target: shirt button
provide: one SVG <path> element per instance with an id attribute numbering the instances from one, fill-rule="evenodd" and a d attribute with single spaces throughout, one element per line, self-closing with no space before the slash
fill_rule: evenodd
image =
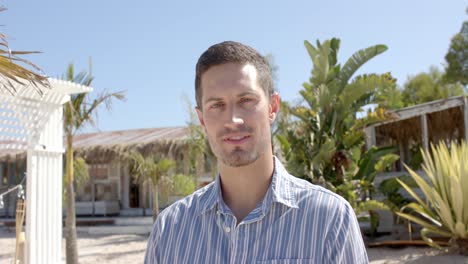
<path id="1" fill-rule="evenodd" d="M 230 227 L 225 227 L 225 232 L 229 233 L 231 231 Z"/>

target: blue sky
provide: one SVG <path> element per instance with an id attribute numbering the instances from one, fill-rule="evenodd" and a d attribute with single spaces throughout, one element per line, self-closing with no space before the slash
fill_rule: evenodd
<path id="1" fill-rule="evenodd" d="M 94 81 L 93 86 L 97 92 L 107 89 L 113 91 L 126 90 L 127 102 L 115 103 L 112 113 L 100 112 L 99 129 L 104 131 L 185 125 L 188 120 L 187 106 L 182 97 L 187 95 L 194 103 L 194 68 L 199 55 L 211 45 L 224 40 L 235 40 L 248 44 L 264 54 L 273 53 L 278 68 L 279 91 L 283 99 L 290 101 L 299 98 L 298 91 L 309 78 L 312 64 L 303 45 L 304 40 L 315 41 L 337 37 L 341 39 L 339 58 L 342 63 L 357 50 L 376 44 L 386 44 L 389 50 L 366 64 L 359 73 L 376 73 L 391 72 L 402 86 L 408 76 L 428 70 L 431 65 L 442 67 L 451 37 L 459 31 L 464 20 L 468 19 L 465 13 L 468 3 L 464 0 L 405 0 L 383 1 L 374 0 L 280 1 L 252 0 L 222 1 L 206 0 L 192 1 L 93 1 L 89 0 L 71 1 L 49 1 L 3 0 L 2 3 L 8 10 L 0 14 L 1 31 L 8 35 L 11 50 L 35 50 L 43 52 L 25 57 L 41 67 L 47 75 L 60 78 L 69 63 L 73 62 L 78 70 L 86 70 L 88 66 L 88 57 L 92 57 Z"/>

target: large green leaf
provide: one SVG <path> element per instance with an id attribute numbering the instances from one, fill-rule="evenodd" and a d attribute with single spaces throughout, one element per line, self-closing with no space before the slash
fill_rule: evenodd
<path id="1" fill-rule="evenodd" d="M 365 200 L 367 201 L 360 202 L 357 209 L 356 207 L 355 209 L 357 215 L 360 212 L 375 210 L 390 210 L 390 208 L 385 204 L 379 201 L 375 200 Z"/>
<path id="2" fill-rule="evenodd" d="M 364 49 L 360 50 L 353 54 L 344 65 L 341 70 L 340 79 L 341 87 L 345 87 L 345 86 L 357 70 L 364 64 L 376 56 L 384 52 L 388 49 L 386 45 L 375 45 Z"/>
<path id="3" fill-rule="evenodd" d="M 365 179 L 373 183 L 373 179 L 376 173 L 380 172 L 376 166 L 381 159 L 388 155 L 392 154 L 396 151 L 394 147 L 381 147 L 379 148 L 374 146 L 365 152 L 361 157 L 358 163 L 359 169 L 354 178 L 357 179 Z"/>

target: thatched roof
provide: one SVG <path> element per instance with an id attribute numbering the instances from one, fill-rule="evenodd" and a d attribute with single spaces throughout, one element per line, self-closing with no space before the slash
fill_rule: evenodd
<path id="1" fill-rule="evenodd" d="M 74 148 L 76 155 L 84 157 L 89 164 L 96 163 L 105 163 L 113 159 L 122 159 L 125 154 L 131 151 L 136 151 L 140 152 L 144 155 L 150 155 L 159 153 L 165 155 L 174 156 L 178 153 L 187 149 L 187 141 L 191 135 L 188 127 L 166 127 L 164 128 L 154 128 L 98 132 L 81 134 L 74 136 Z M 6 149 L 0 151 L 2 160 L 11 159 L 25 159 L 25 152 L 14 150 Z"/>
<path id="2" fill-rule="evenodd" d="M 133 151 L 138 151 L 145 155 L 160 153 L 167 155 L 174 155 L 187 147 L 186 143 L 189 138 L 190 134 L 188 127 L 167 127 L 165 128 L 153 128 L 102 132 L 81 134 L 74 137 L 74 147 L 76 154 L 85 158 L 88 163 L 97 163 L 106 162 L 112 159 L 122 159 L 124 154 Z"/>
<path id="3" fill-rule="evenodd" d="M 374 125 L 376 134 L 376 138 L 377 144 L 386 142 L 390 140 L 395 140 L 399 142 L 404 142 L 413 141 L 420 142 L 422 133 L 420 116 L 426 115 L 427 119 L 428 133 L 429 141 L 436 142 L 442 139 L 460 139 L 464 137 L 464 113 L 463 111 L 465 96 L 459 96 L 450 98 L 434 101 L 397 110 L 392 112 L 394 119 L 382 122 Z"/>

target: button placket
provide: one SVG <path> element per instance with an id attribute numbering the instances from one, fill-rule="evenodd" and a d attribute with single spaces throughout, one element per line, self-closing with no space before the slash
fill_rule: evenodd
<path id="1" fill-rule="evenodd" d="M 228 215 L 227 221 L 224 229 L 229 238 L 230 243 L 230 263 L 236 263 L 237 252 L 237 233 L 238 231 L 236 225 L 236 218 L 232 215 Z"/>

